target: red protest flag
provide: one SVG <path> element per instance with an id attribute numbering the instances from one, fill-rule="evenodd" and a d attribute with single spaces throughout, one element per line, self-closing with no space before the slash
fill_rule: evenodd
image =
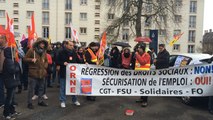
<path id="1" fill-rule="evenodd" d="M 13 23 L 13 19 L 10 19 L 8 15 L 8 13 L 6 13 L 7 17 L 7 29 L 6 30 L 7 34 L 6 35 L 8 43 L 8 46 L 12 47 L 16 47 L 15 39 L 14 34 L 14 29 L 13 25 L 14 27 Z"/>
<path id="2" fill-rule="evenodd" d="M 100 48 L 98 52 L 99 65 L 102 65 L 104 62 L 104 53 L 107 46 L 106 37 L 106 32 L 104 32 L 102 36 L 101 43 L 100 44 Z"/>
<path id="3" fill-rule="evenodd" d="M 28 29 L 28 47 L 31 48 L 33 43 L 37 36 L 35 32 L 35 26 L 34 13 L 33 13 L 31 17 L 31 25 Z"/>

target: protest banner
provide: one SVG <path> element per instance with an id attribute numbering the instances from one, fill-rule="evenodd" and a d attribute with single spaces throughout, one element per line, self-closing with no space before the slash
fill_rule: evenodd
<path id="1" fill-rule="evenodd" d="M 116 69 L 107 67 L 91 65 L 77 64 L 69 64 L 66 69 L 66 95 L 78 95 L 109 96 L 212 96 L 213 94 L 213 64 L 193 65 L 194 66 L 180 67 L 170 68 L 166 69 L 145 71 L 140 71 L 121 69 Z"/>

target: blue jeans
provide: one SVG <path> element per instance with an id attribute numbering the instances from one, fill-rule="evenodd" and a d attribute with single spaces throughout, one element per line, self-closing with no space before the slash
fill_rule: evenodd
<path id="1" fill-rule="evenodd" d="M 0 105 L 3 105 L 5 101 L 4 88 L 4 83 L 3 76 L 0 72 Z"/>
<path id="2" fill-rule="evenodd" d="M 60 93 L 59 98 L 60 102 L 66 102 L 66 97 L 65 93 L 66 85 L 66 79 L 64 78 L 60 78 Z M 77 101 L 77 96 L 73 95 L 70 97 L 72 97 L 72 101 L 73 103 Z"/>

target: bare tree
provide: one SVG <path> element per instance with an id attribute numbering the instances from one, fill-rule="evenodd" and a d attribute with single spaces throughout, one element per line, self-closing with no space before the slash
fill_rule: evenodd
<path id="1" fill-rule="evenodd" d="M 179 9 L 182 5 L 182 0 L 108 0 L 109 1 L 114 1 L 113 4 L 108 4 L 110 7 L 108 12 L 111 13 L 121 12 L 121 14 L 119 18 L 115 18 L 111 24 L 107 27 L 107 31 L 117 30 L 116 32 L 115 39 L 118 37 L 120 32 L 123 25 L 127 22 L 129 23 L 133 33 L 135 32 L 136 37 L 142 36 L 142 25 L 142 18 L 146 25 L 152 24 L 151 23 L 158 27 L 158 29 L 166 29 L 168 25 L 167 24 L 169 20 L 174 20 L 174 17 L 177 13 Z"/>

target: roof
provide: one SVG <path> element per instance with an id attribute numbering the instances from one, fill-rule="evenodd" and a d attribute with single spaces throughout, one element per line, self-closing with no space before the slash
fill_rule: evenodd
<path id="1" fill-rule="evenodd" d="M 208 42 L 213 43 L 213 32 L 207 32 L 209 33 L 205 33 L 203 37 L 203 43 L 210 43 Z"/>
<path id="2" fill-rule="evenodd" d="M 180 55 L 190 57 L 194 59 L 207 59 L 212 57 L 213 56 L 209 54 L 197 53 L 176 53 L 174 54 L 170 54 L 173 55 Z"/>

